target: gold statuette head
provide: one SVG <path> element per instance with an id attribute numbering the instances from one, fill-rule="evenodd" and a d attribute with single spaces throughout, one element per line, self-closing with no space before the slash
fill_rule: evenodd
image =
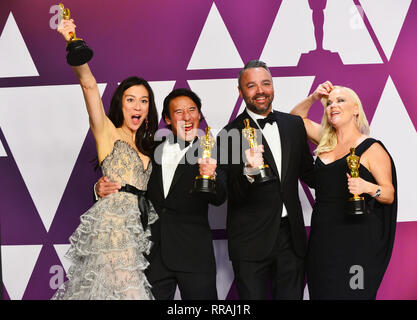
<path id="1" fill-rule="evenodd" d="M 242 131 L 243 136 L 247 139 L 249 144 L 250 148 L 253 148 L 257 146 L 256 136 L 256 132 L 254 128 L 250 127 L 250 122 L 248 118 L 247 118 L 243 120 L 245 127 Z"/>
<path id="2" fill-rule="evenodd" d="M 61 15 L 64 20 L 69 20 L 70 18 L 70 11 L 67 7 L 66 9 L 65 6 L 61 3 L 60 2 L 59 6 L 61 10 Z"/>

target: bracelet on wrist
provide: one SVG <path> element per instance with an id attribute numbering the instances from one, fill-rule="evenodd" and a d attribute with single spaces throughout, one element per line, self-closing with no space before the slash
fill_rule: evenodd
<path id="1" fill-rule="evenodd" d="M 380 190 L 379 186 L 375 193 L 375 194 L 371 196 L 374 198 L 378 198 L 379 197 L 381 193 L 381 188 Z"/>

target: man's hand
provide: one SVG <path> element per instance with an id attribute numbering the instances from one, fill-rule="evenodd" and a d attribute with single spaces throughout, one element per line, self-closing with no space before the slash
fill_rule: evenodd
<path id="1" fill-rule="evenodd" d="M 198 161 L 199 167 L 199 171 L 200 175 L 205 176 L 214 176 L 216 171 L 217 163 L 216 159 L 210 158 L 199 158 Z"/>
<path id="2" fill-rule="evenodd" d="M 264 146 L 262 145 L 257 145 L 259 146 L 249 149 L 245 150 L 245 154 L 247 162 L 247 165 L 251 168 L 258 168 L 258 167 L 263 165 L 264 163 L 263 155 L 262 155 L 264 151 Z"/>
<path id="3" fill-rule="evenodd" d="M 121 187 L 120 183 L 115 182 L 111 182 L 109 178 L 106 176 L 102 176 L 98 181 L 95 187 L 96 194 L 101 198 L 102 198 L 109 195 L 110 194 L 118 192 L 118 191 Z"/>

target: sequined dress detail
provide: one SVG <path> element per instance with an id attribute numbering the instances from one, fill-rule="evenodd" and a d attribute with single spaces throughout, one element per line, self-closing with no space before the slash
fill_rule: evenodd
<path id="1" fill-rule="evenodd" d="M 52 299 L 57 300 L 124 300 L 128 299 L 141 300 L 154 300 L 150 289 L 151 287 L 144 273 L 149 264 L 144 255 L 149 254 L 152 244 L 150 240 L 152 224 L 158 219 L 157 215 L 151 203 L 148 221 L 148 227 L 144 233 L 141 222 L 137 195 L 125 192 L 118 192 L 100 199 L 86 212 L 80 218 L 81 222 L 70 238 L 71 245 L 65 256 L 73 262 L 67 274 L 68 280 L 58 290 Z M 129 184 L 140 190 L 146 190 L 152 169 L 152 165 L 150 161 L 146 171 L 137 152 L 126 141 L 116 140 L 112 152 L 102 161 L 101 166 L 104 175 L 112 181 L 118 182 L 122 185 Z"/>

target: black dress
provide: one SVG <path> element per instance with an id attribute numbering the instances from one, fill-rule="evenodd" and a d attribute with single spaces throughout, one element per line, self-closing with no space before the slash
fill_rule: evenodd
<path id="1" fill-rule="evenodd" d="M 347 212 L 348 199 L 351 195 L 348 190 L 346 173 L 350 171 L 347 166 L 346 156 L 326 165 L 317 157 L 315 164 L 315 179 L 316 201 L 313 210 L 307 260 L 307 277 L 310 299 L 375 299 L 379 287 L 391 256 L 395 233 L 397 209 L 397 184 L 394 164 L 391 157 L 392 173 L 392 180 L 395 191 L 394 203 L 390 205 L 382 204 L 366 194 L 365 197 L 367 213 L 363 215 L 350 216 Z M 379 143 L 386 150 L 380 141 L 369 138 L 358 145 L 355 151 L 356 155 L 360 156 L 374 143 Z M 363 166 L 359 167 L 359 177 L 372 183 L 376 183 L 374 176 Z"/>

